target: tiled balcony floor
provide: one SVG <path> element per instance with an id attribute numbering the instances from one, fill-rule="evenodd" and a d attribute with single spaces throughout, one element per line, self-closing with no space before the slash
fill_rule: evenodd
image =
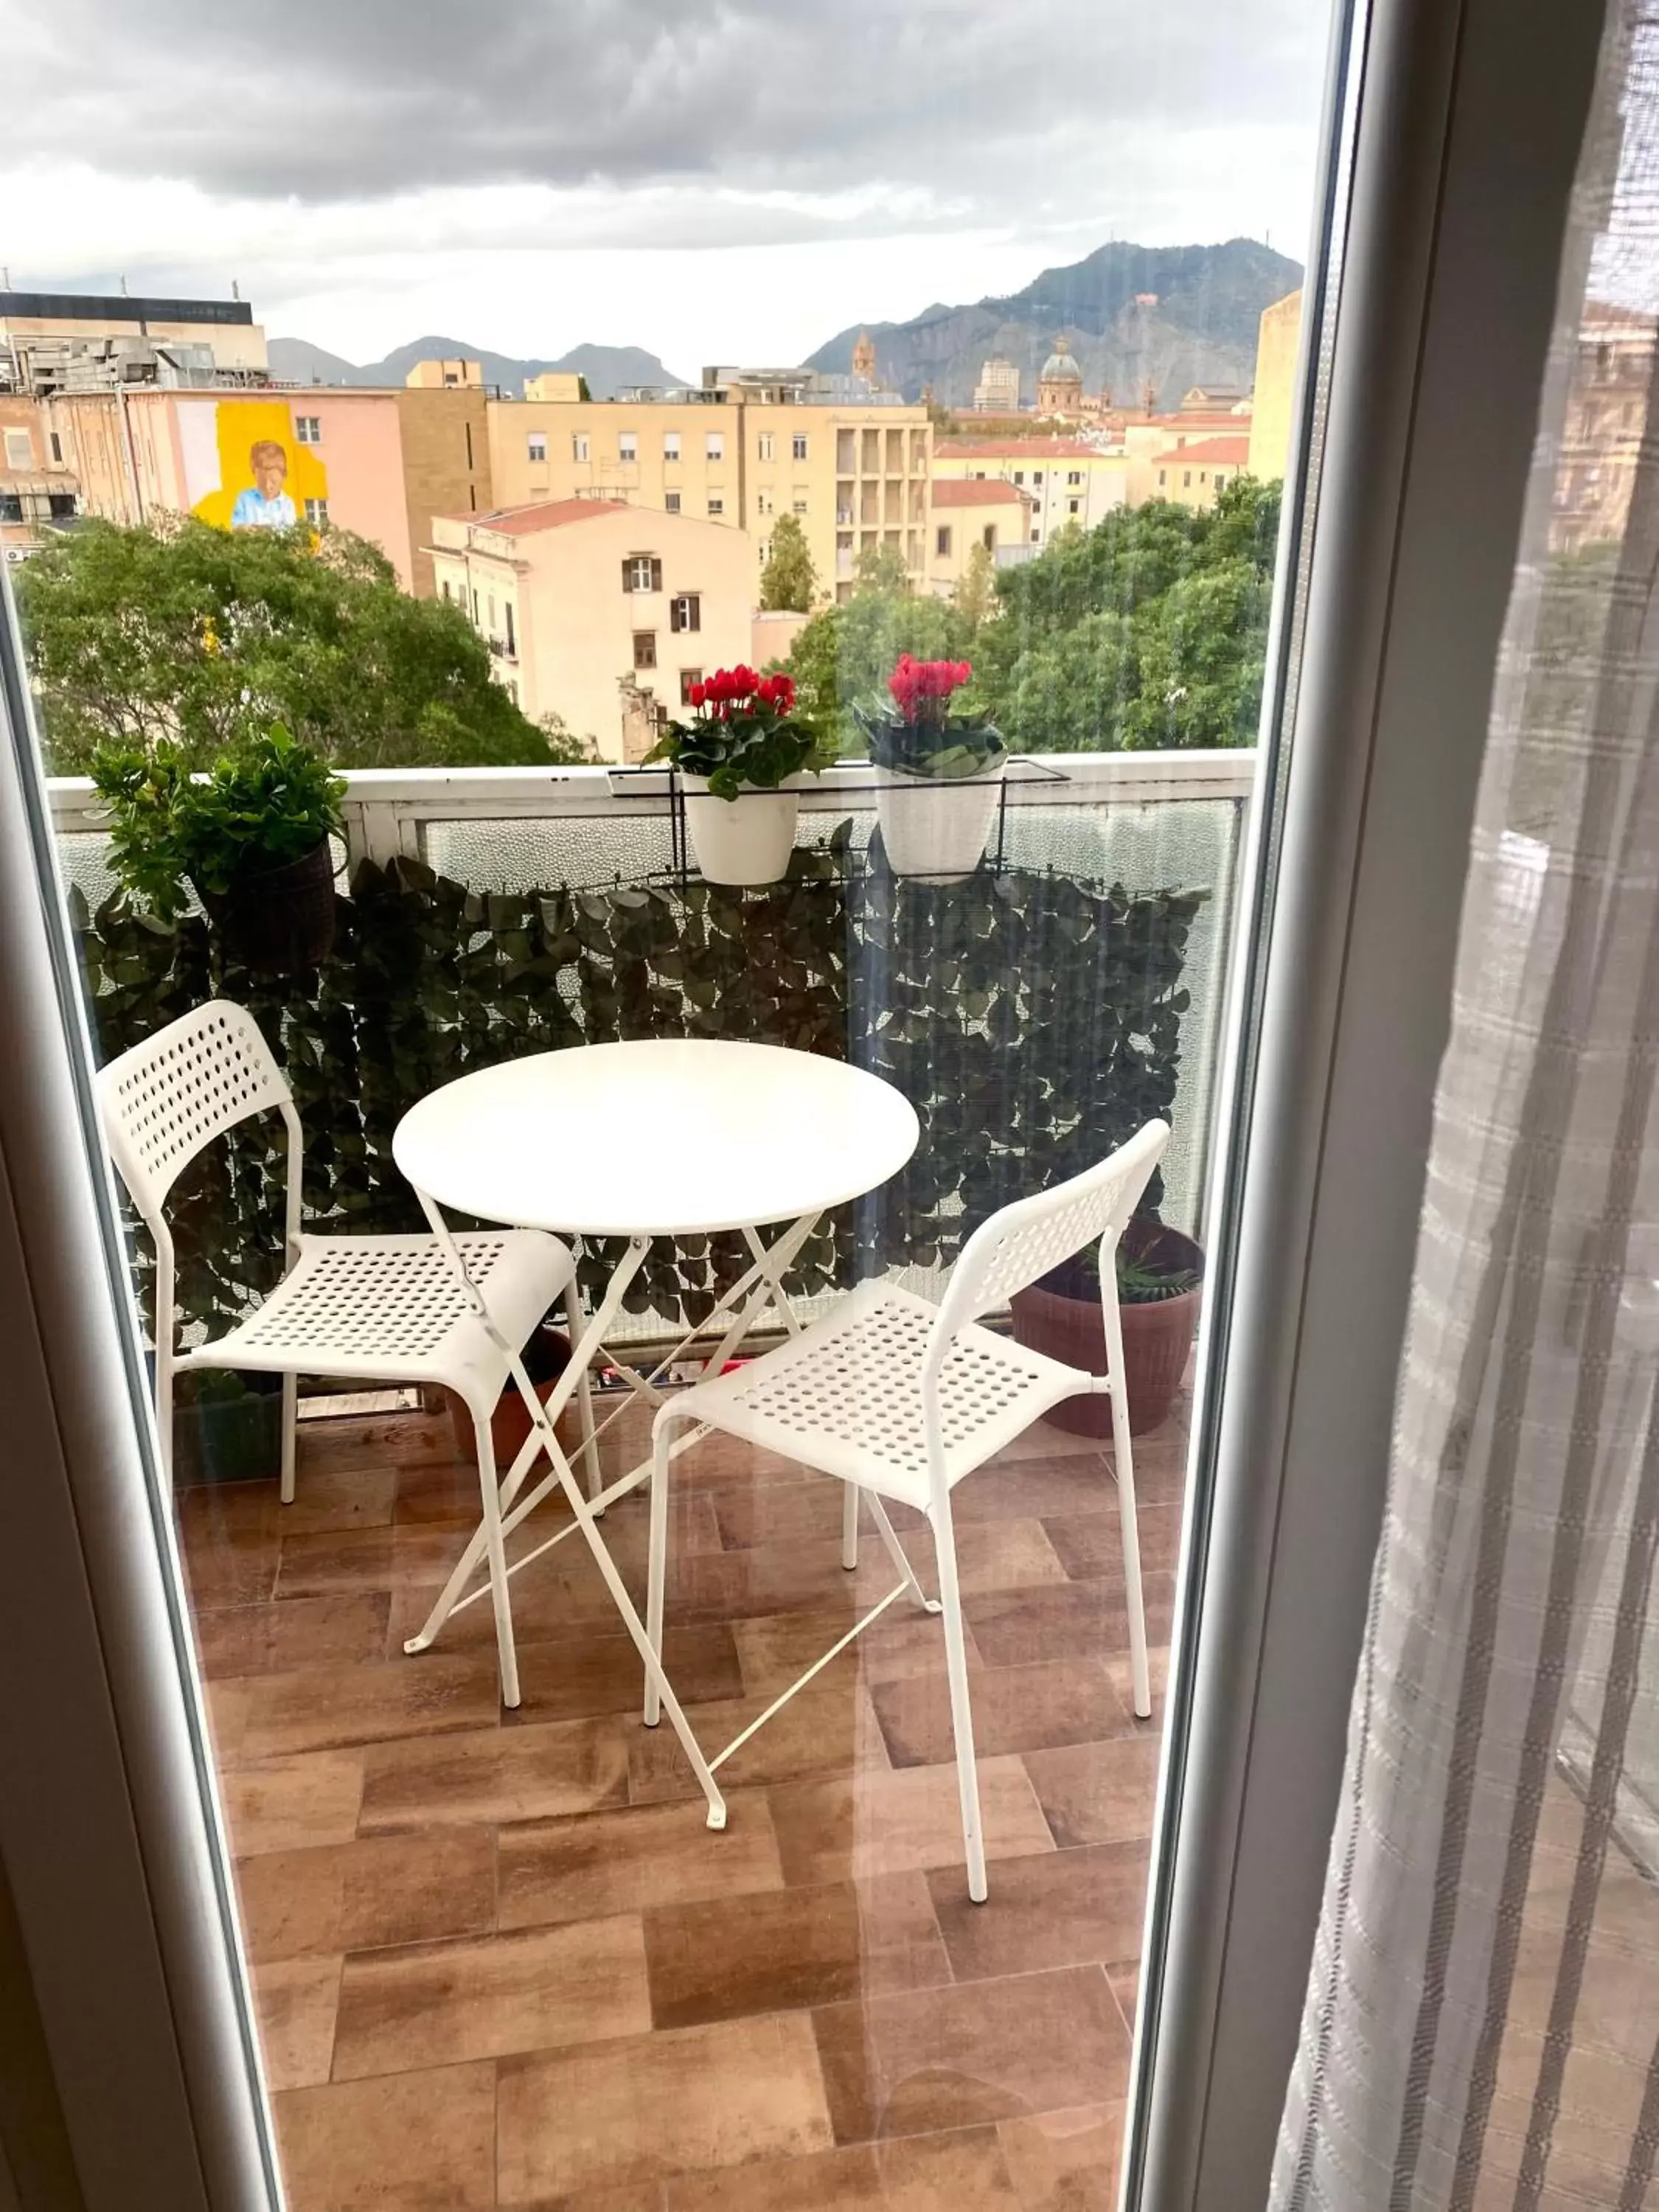
<path id="1" fill-rule="evenodd" d="M 1107 2212 L 1115 2176 L 1136 1980 L 1186 1437 L 1177 1416 L 1136 1452 L 1156 1688 L 1154 1720 L 1133 1719 L 1115 1492 L 1099 1447 L 1042 1424 L 956 1493 L 992 1887 L 983 1908 L 966 1899 L 938 1622 L 895 1609 L 726 1767 L 731 1824 L 714 1836 L 671 1731 L 640 1726 L 641 1669 L 578 1537 L 514 1579 L 525 1702 L 501 1712 L 489 1604 L 473 1607 L 418 1659 L 401 1654 L 476 1515 L 477 1477 L 453 1459 L 446 1421 L 416 1415 L 302 1428 L 298 1502 L 284 1512 L 266 1485 L 181 1492 L 179 1515 L 292 2212 Z M 855 1577 L 838 1565 L 839 1488 L 714 1437 L 678 1462 L 667 1662 L 705 1744 L 724 1742 L 891 1580 L 873 1537 Z M 643 1578 L 644 1496 L 612 1509 L 608 1537 L 634 1587 Z M 616 1470 L 640 1457 L 645 1430 L 630 1414 L 608 1454 Z"/>

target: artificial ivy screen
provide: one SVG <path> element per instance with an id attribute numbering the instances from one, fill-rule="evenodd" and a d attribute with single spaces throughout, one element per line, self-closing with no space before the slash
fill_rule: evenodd
<path id="1" fill-rule="evenodd" d="M 981 871 L 966 883 L 935 886 L 850 865 L 846 825 L 824 848 L 797 853 L 786 882 L 759 890 L 647 883 L 599 891 L 477 894 L 409 860 L 357 870 L 329 961 L 314 975 L 276 983 L 228 967 L 199 915 L 163 927 L 115 898 L 78 920 L 99 1047 L 110 1058 L 212 995 L 250 1006 L 287 1070 L 305 1128 L 307 1225 L 359 1233 L 422 1228 L 419 1207 L 392 1160 L 392 1134 L 403 1111 L 432 1088 L 473 1068 L 525 1054 L 622 1038 L 690 1035 L 738 1037 L 848 1057 L 895 1084 L 916 1106 L 923 1135 L 914 1160 L 887 1188 L 834 1217 L 804 1250 L 793 1282 L 809 1294 L 893 1265 L 949 1263 L 964 1234 L 1000 1205 L 1096 1162 L 1153 1115 L 1169 1116 L 1177 1082 L 1187 936 L 1204 892 L 1169 890 L 1134 896 L 1063 874 Z M 281 1130 L 271 1116 L 209 1150 L 182 1175 L 173 1198 L 179 1316 L 219 1332 L 272 1285 L 281 1269 Z M 654 1246 L 631 1291 L 630 1306 L 699 1322 L 748 1260 L 738 1237 Z M 694 1153 L 701 1137 L 663 1097 L 659 1143 Z M 601 1247 L 583 1255 L 584 1287 L 597 1292 L 611 1263 Z"/>

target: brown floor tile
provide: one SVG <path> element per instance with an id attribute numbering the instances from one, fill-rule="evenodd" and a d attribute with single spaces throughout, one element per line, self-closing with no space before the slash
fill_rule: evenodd
<path id="1" fill-rule="evenodd" d="M 342 1469 L 414 1467 L 434 1461 L 450 1462 L 453 1457 L 452 1430 L 446 1413 L 407 1412 L 335 1418 L 300 1425 L 298 1472 L 302 1481 L 315 1466 Z"/>
<path id="2" fill-rule="evenodd" d="M 820 2006 L 873 1993 L 921 1987 L 950 1978 L 950 1970 L 924 1876 L 902 1874 L 864 1884 L 842 1883 L 719 1899 L 647 1911 L 644 1922 L 653 2019 L 658 2027 L 685 2027 L 746 2014 Z"/>
<path id="3" fill-rule="evenodd" d="M 180 1542 L 186 1587 L 192 1611 L 262 1605 L 275 1596 L 281 1548 L 274 1536 L 228 1534 Z"/>
<path id="4" fill-rule="evenodd" d="M 498 2199 L 502 2207 L 523 2207 L 581 2190 L 647 2182 L 682 2171 L 736 2166 L 749 2160 L 805 2156 L 830 2147 L 831 2135 L 810 2015 L 781 2014 L 672 2032 L 501 2063 L 498 2101 Z"/>
<path id="5" fill-rule="evenodd" d="M 1130 1714 L 1097 1657 L 1071 1656 L 1018 1667 L 983 1665 L 969 1668 L 969 1692 L 975 1747 L 981 1756 L 1126 1735 L 1133 1725 Z M 953 1764 L 955 1753 L 948 1681 L 932 1675 L 873 1685 L 871 1693 L 890 1758 L 895 1766 Z"/>
<path id="6" fill-rule="evenodd" d="M 374 1745 L 366 1748 L 361 1827 L 363 1832 L 495 1823 L 595 1811 L 625 1802 L 628 1775 L 628 1724 L 602 1717 Z"/>
<path id="7" fill-rule="evenodd" d="M 574 1635 L 554 1641 L 518 1642 L 522 1704 L 514 1712 L 502 1714 L 505 1725 L 617 1713 L 640 1714 L 645 1681 L 642 1660 L 626 1632 L 617 1635 Z M 732 1628 L 721 1622 L 677 1624 L 665 1636 L 664 1660 L 672 1682 L 683 1704 L 717 1702 L 742 1696 L 744 1680 Z"/>
<path id="8" fill-rule="evenodd" d="M 955 1530 L 959 1587 L 963 1595 L 1065 1581 L 1066 1574 L 1040 1522 L 1031 1517 L 1008 1520 L 965 1522 Z"/>
<path id="9" fill-rule="evenodd" d="M 274 2099 L 274 2110 L 288 2200 L 295 2212 L 495 2212 L 495 2068 L 487 2063 L 290 2091 Z"/>
<path id="10" fill-rule="evenodd" d="M 1062 1846 L 1107 1843 L 1147 1838 L 1152 1834 L 1160 1748 L 1160 1739 L 1150 1732 L 1103 1741 L 1027 1752 L 1024 1761 L 1056 1843 Z"/>
<path id="11" fill-rule="evenodd" d="M 195 1618 L 198 1658 L 204 1675 L 210 1680 L 320 1667 L 344 1666 L 381 1658 L 385 1653 L 390 1601 L 385 1592 L 366 1592 L 202 1611 Z"/>
<path id="12" fill-rule="evenodd" d="M 337 1958 L 292 1960 L 266 1965 L 254 1972 L 255 2007 L 268 2086 L 274 2093 L 325 2082 L 329 2078 L 343 1961 Z"/>
<path id="13" fill-rule="evenodd" d="M 990 1668 L 1030 1664 L 1060 1650 L 1071 1656 L 1127 1651 L 1129 1634 L 1123 1583 L 1110 1576 L 1084 1582 L 1065 1582 L 1021 1591 L 999 1591 L 969 1598 L 964 1606 L 981 1659 Z M 1149 1645 L 1167 1645 L 1173 1604 L 1173 1577 L 1152 1571 L 1142 1576 Z"/>
<path id="14" fill-rule="evenodd" d="M 477 1656 L 449 1656 L 434 1650 L 415 1656 L 340 1668 L 252 1675 L 223 1686 L 240 1692 L 242 1707 L 236 1757 L 242 1762 L 383 1740 L 485 1727 L 493 1723 L 500 1709 L 497 1669 L 490 1659 Z"/>
<path id="15" fill-rule="evenodd" d="M 999 1865 L 990 1881 L 990 1899 L 984 1907 L 972 1905 L 954 1871 L 938 1870 L 927 1877 L 951 1966 L 958 1982 L 981 1981 L 1048 1968 L 1133 1960 L 1139 1954 L 1150 1854 L 1145 1844 L 1127 1843 L 1077 1847 L 1013 1859 Z"/>
<path id="16" fill-rule="evenodd" d="M 1002 2123 L 998 2130 L 1007 2169 L 1024 2212 L 1117 2212 L 1119 2162 L 1126 2109 L 1121 2103 L 1109 2103 Z"/>
<path id="17" fill-rule="evenodd" d="M 1162 1726 L 1163 1701 L 1168 1688 L 1170 1651 L 1167 1644 L 1153 1644 L 1148 1652 L 1149 1678 L 1153 1709 L 1152 1716 L 1144 1719 L 1133 1716 L 1133 1667 L 1127 1650 L 1103 1655 L 1103 1663 L 1127 1713 L 1131 1716 L 1131 1725 L 1138 1731 L 1154 1732 Z"/>
<path id="18" fill-rule="evenodd" d="M 275 1485 L 257 1486 L 268 1492 L 266 1528 L 285 1539 L 300 1535 L 387 1525 L 392 1520 L 396 1480 L 395 1471 L 389 1466 L 350 1469 L 322 1468 L 309 1464 L 296 1468 L 295 1498 L 289 1506 L 282 1506 Z"/>
<path id="19" fill-rule="evenodd" d="M 859 1614 L 851 1604 L 834 1610 L 796 1612 L 736 1622 L 732 1626 L 747 1692 L 769 1699 L 781 1693 L 852 1627 Z M 860 1634 L 832 1664 L 857 1670 L 869 1682 L 942 1672 L 945 1662 L 939 1617 L 923 1613 L 902 1599 Z"/>
<path id="20" fill-rule="evenodd" d="M 307 1753 L 227 1772 L 219 1778 L 232 1850 L 238 1857 L 349 1840 L 356 1832 L 363 1791 L 363 1753 L 356 1750 Z"/>
<path id="21" fill-rule="evenodd" d="M 955 1766 L 934 1765 L 801 1781 L 775 1787 L 768 1794 L 786 1878 L 791 1883 L 813 1883 L 963 1864 L 963 1849 Z M 994 1859 L 1053 1849 L 1053 1841 L 1024 1768 L 1016 1757 L 983 1759 L 978 1767 L 981 1821 L 988 1857 Z"/>
<path id="22" fill-rule="evenodd" d="M 336 2080 L 642 2034 L 652 2026 L 644 1948 L 636 1915 L 346 1958 L 333 2053 Z"/>
<path id="23" fill-rule="evenodd" d="M 1136 2028 L 1140 1979 L 1139 1965 L 1134 1963 L 1117 1963 L 1108 1967 L 1108 1978 L 1127 2028 L 1133 2038 Z"/>
<path id="24" fill-rule="evenodd" d="M 1102 1510 L 1050 1516 L 1042 1522 L 1067 1576 L 1078 1581 L 1123 1574 L 1123 1546 L 1115 1496 Z M 1179 1501 L 1142 1504 L 1137 1500 L 1137 1529 L 1143 1572 L 1173 1571 L 1176 1565 L 1183 1508 Z"/>
<path id="25" fill-rule="evenodd" d="M 855 1674 L 827 1673 L 784 1707 L 719 1771 L 722 1788 L 764 1785 L 810 1774 L 886 1767 L 887 1756 L 866 1688 Z M 665 1720 L 653 1729 L 627 1726 L 631 1799 L 637 1804 L 696 1795 L 699 1789 L 675 1734 Z M 711 1758 L 767 1707 L 766 1698 L 746 1699 L 687 1709 L 687 1718 L 707 1758 Z"/>
<path id="26" fill-rule="evenodd" d="M 328 1595 L 349 1590 L 382 1589 L 417 1582 L 443 1583 L 464 1546 L 465 1532 L 457 1528 L 415 1524 L 356 1528 L 312 1534 L 283 1535 L 276 1594 L 281 1598 Z"/>
<path id="27" fill-rule="evenodd" d="M 489 1830 L 479 1827 L 410 1836 L 372 1837 L 297 1850 L 275 1851 L 243 1861 L 238 1868 L 237 1889 L 246 1948 L 255 1961 L 357 1951 L 489 1931 L 495 1918 L 495 1838 Z"/>
<path id="28" fill-rule="evenodd" d="M 514 1825 L 499 1831 L 499 1925 L 508 1928 L 594 1917 L 712 1897 L 734 1898 L 781 1887 L 783 1878 L 768 1802 L 763 1793 L 746 1791 L 734 1800 L 725 1832 L 708 1830 L 702 1800 L 641 1807 L 579 1819 Z"/>
<path id="29" fill-rule="evenodd" d="M 855 2146 L 784 2163 L 768 2162 L 714 2174 L 680 2177 L 667 2185 L 667 2212 L 1021 2212 L 1020 2202 L 1011 2186 L 997 2132 L 986 2128 Z"/>
<path id="30" fill-rule="evenodd" d="M 1122 2096 L 1130 2045 L 1104 1976 L 1098 1967 L 1079 1967 L 879 1998 L 826 2009 L 813 2014 L 836 2138 L 845 2142 L 973 2125 Z"/>

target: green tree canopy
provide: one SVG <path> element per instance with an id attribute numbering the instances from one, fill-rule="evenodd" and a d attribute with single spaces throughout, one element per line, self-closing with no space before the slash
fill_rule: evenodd
<path id="1" fill-rule="evenodd" d="M 539 764 L 584 757 L 570 738 L 531 723 L 494 677 L 488 647 L 455 605 L 404 594 L 380 550 L 345 532 L 226 530 L 190 520 L 131 529 L 93 520 L 39 553 L 22 572 L 19 598 L 40 699 L 49 765 L 55 773 L 82 773 L 100 740 L 149 745 L 161 737 L 174 738 L 198 768 L 280 721 L 337 767 Z"/>
<path id="2" fill-rule="evenodd" d="M 805 532 L 798 518 L 790 514 L 778 518 L 772 533 L 769 554 L 760 580 L 760 605 L 762 611 L 810 611 L 819 593 L 818 581 Z"/>
<path id="3" fill-rule="evenodd" d="M 846 604 L 822 611 L 800 632 L 785 665 L 797 681 L 799 709 L 825 738 L 832 738 L 839 757 L 860 757 L 867 749 L 865 737 L 851 711 L 856 704 L 873 705 L 885 699 L 885 685 L 900 655 L 907 651 L 920 659 L 972 658 L 969 627 L 954 604 L 932 597 L 861 586 Z"/>

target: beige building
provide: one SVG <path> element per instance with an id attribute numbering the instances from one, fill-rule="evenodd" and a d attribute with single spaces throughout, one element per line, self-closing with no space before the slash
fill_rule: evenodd
<path id="1" fill-rule="evenodd" d="M 1019 409 L 1020 376 L 1017 364 L 1003 357 L 994 357 L 982 362 L 980 377 L 974 390 L 973 406 L 975 412 L 1011 415 L 1016 414 Z"/>
<path id="2" fill-rule="evenodd" d="M 642 504 L 579 496 L 491 512 L 436 516 L 429 549 L 440 595 L 458 602 L 490 644 L 501 680 L 532 720 L 554 714 L 604 760 L 638 759 L 651 742 L 652 721 L 679 714 L 690 684 L 717 668 L 740 665 L 750 657 L 752 550 L 743 532 L 706 519 L 647 509 Z"/>
<path id="3" fill-rule="evenodd" d="M 1266 307 L 1260 318 L 1252 417 L 1249 428 L 1249 473 L 1264 481 L 1280 480 L 1285 475 L 1288 461 L 1296 369 L 1299 344 L 1302 295 L 1300 289 Z"/>
<path id="4" fill-rule="evenodd" d="M 265 384 L 269 380 L 265 334 L 246 302 L 61 294 L 0 290 L 0 386 L 37 398 L 64 391 L 110 390 L 144 386 L 177 388 Z"/>
<path id="5" fill-rule="evenodd" d="M 1136 507 L 1150 500 L 1170 497 L 1170 457 L 1189 446 L 1218 439 L 1243 439 L 1248 450 L 1251 417 L 1231 409 L 1207 410 L 1194 410 L 1126 417 L 1122 428 L 1123 451 L 1127 465 L 1127 503 Z M 1157 481 L 1162 471 L 1164 483 Z"/>
<path id="6" fill-rule="evenodd" d="M 414 364 L 405 378 L 406 388 L 421 390 L 460 388 L 483 388 L 483 379 L 481 362 L 463 357 L 449 359 L 424 359 Z"/>
<path id="7" fill-rule="evenodd" d="M 999 551 L 1030 544 L 1033 495 L 999 477 L 936 478 L 931 488 L 927 585 L 934 596 L 952 597 L 967 570 L 975 546 L 984 545 L 995 562 Z"/>
<path id="8" fill-rule="evenodd" d="M 582 378 L 578 372 L 546 371 L 525 381 L 524 394 L 526 399 L 568 404 L 580 401 L 583 398 Z"/>
<path id="9" fill-rule="evenodd" d="M 952 480 L 1002 481 L 1030 495 L 1027 542 L 1040 546 L 1068 524 L 1085 529 L 1096 526 L 1112 510 L 1126 503 L 1128 471 L 1123 450 L 1077 437 L 1037 436 L 1023 438 L 946 440 L 935 447 L 934 486 Z"/>
<path id="10" fill-rule="evenodd" d="M 850 597 L 857 555 L 882 545 L 897 550 L 918 586 L 923 577 L 932 430 L 925 406 L 907 404 L 787 403 L 741 397 L 728 390 L 709 399 L 588 401 L 492 400 L 489 405 L 489 463 L 497 504 L 506 506 L 587 497 L 611 500 L 719 524 L 744 534 L 753 600 L 776 518 L 787 513 L 800 521 L 824 596 Z"/>
<path id="11" fill-rule="evenodd" d="M 52 529 L 71 522 L 80 510 L 79 482 L 67 459 L 60 433 L 51 429 L 40 403 L 25 396 L 0 392 L 0 547 L 9 565 L 21 562 Z"/>
<path id="12" fill-rule="evenodd" d="M 1250 441 L 1247 434 L 1191 439 L 1154 457 L 1152 465 L 1152 487 L 1148 497 L 1191 507 L 1212 506 L 1224 487 L 1248 471 Z"/>

